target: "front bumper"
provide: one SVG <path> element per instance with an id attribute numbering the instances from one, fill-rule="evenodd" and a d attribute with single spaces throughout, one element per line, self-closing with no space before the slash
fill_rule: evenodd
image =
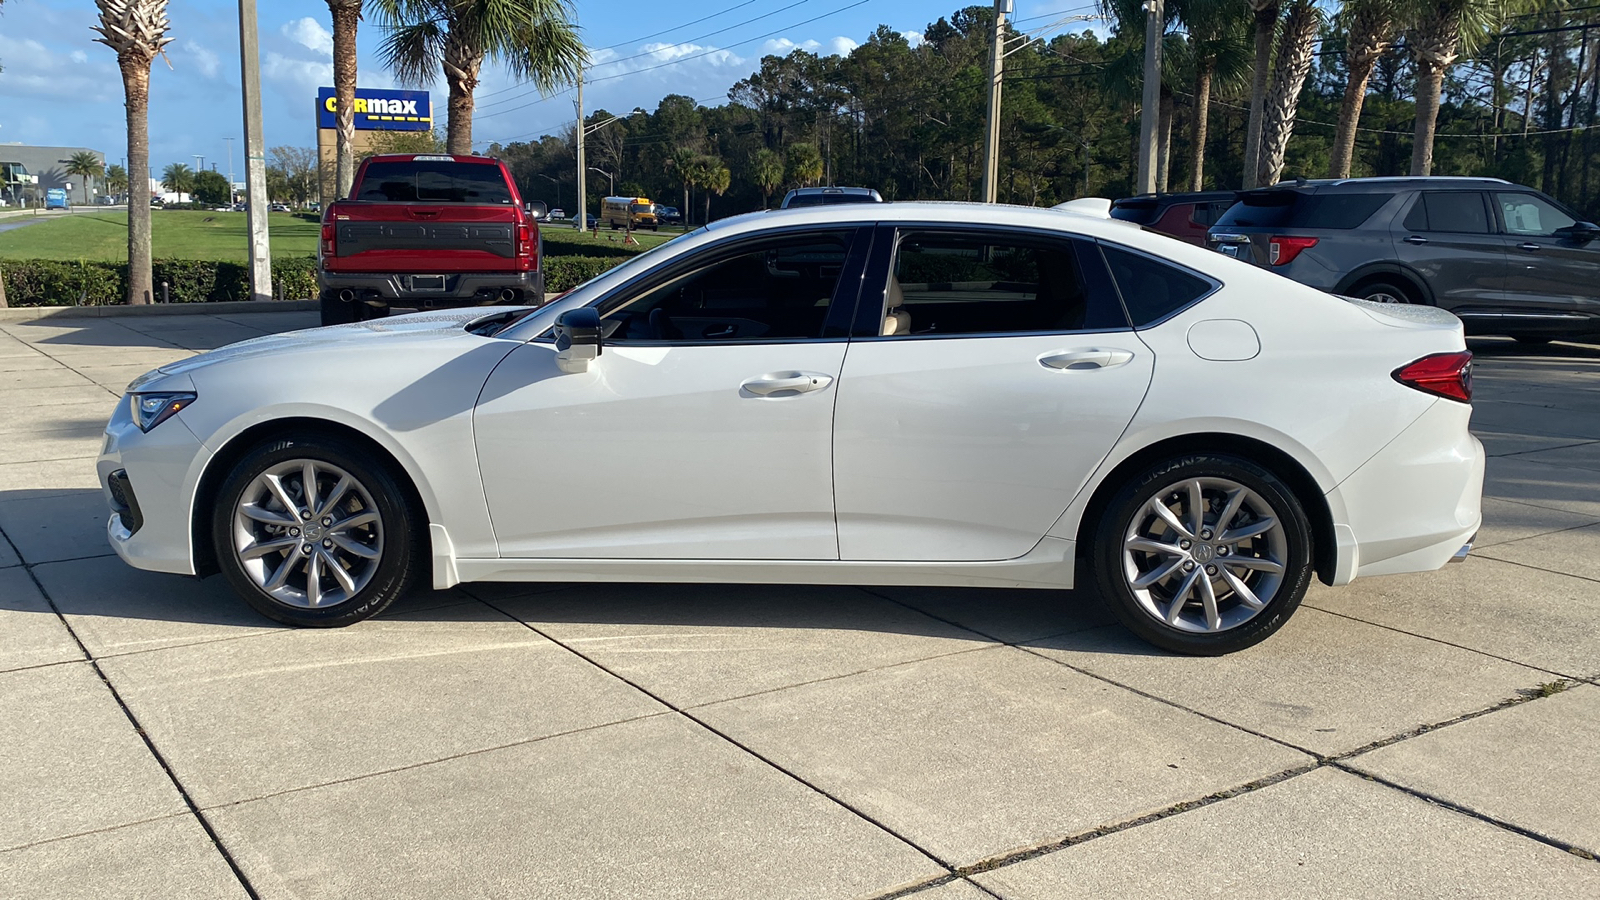
<path id="1" fill-rule="evenodd" d="M 177 414 L 145 433 L 131 419 L 128 400 L 121 400 L 107 425 L 102 452 L 97 461 L 98 478 L 111 513 L 106 521 L 109 544 L 125 562 L 142 570 L 195 575 L 193 556 L 192 500 L 198 475 L 212 455 Z"/>

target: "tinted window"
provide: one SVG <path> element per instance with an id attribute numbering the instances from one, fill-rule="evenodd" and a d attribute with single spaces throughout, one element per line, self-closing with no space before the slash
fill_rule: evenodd
<path id="1" fill-rule="evenodd" d="M 509 205 L 514 201 L 498 165 L 436 161 L 405 161 L 370 163 L 363 177 L 357 200 L 388 202 L 460 203 L 487 205 Z"/>
<path id="2" fill-rule="evenodd" d="M 1577 224 L 1575 219 L 1551 203 L 1535 195 L 1528 194 L 1496 193 L 1496 201 L 1500 208 L 1506 232 L 1513 235 L 1532 236 L 1550 236 L 1558 229 Z"/>
<path id="3" fill-rule="evenodd" d="M 1112 218 L 1131 222 L 1142 225 L 1147 225 L 1156 220 L 1157 216 L 1158 205 L 1152 201 L 1150 202 L 1135 202 L 1113 205 L 1110 214 Z"/>
<path id="4" fill-rule="evenodd" d="M 1490 231 L 1487 212 L 1480 192 L 1425 192 L 1407 216 L 1404 225 L 1411 230 L 1458 233 L 1486 233 Z"/>
<path id="5" fill-rule="evenodd" d="M 650 342 L 788 340 L 820 338 L 833 295 L 843 268 L 852 233 L 847 231 L 778 239 L 679 276 L 664 284 L 607 302 L 600 309 L 609 340 Z"/>
<path id="6" fill-rule="evenodd" d="M 1390 198 L 1389 194 L 1361 194 L 1357 193 L 1311 194 L 1289 190 L 1269 190 L 1247 193 L 1216 221 L 1216 226 L 1352 229 L 1362 224 Z"/>
<path id="7" fill-rule="evenodd" d="M 1136 328 L 1154 323 L 1200 298 L 1213 289 L 1210 283 L 1192 274 L 1142 255 L 1107 245 L 1102 245 L 1106 260 L 1130 318 Z"/>
<path id="8" fill-rule="evenodd" d="M 892 336 L 1074 331 L 1127 328 L 1126 320 L 1112 298 L 1091 289 L 1094 279 L 1085 279 L 1076 242 L 1003 237 L 910 232 L 901 236 L 887 292 L 886 311 L 880 334 Z"/>

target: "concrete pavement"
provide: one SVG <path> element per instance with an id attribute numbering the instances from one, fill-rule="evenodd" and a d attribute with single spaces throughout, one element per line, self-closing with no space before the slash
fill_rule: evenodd
<path id="1" fill-rule="evenodd" d="M 913 897 L 924 900 L 1227 896 L 1599 897 L 1600 572 L 1600 349 L 1479 340 L 1475 424 L 1491 453 L 1485 530 L 1471 560 L 1435 573 L 1315 587 L 1286 630 L 1258 647 L 1219 660 L 1172 657 L 1131 638 L 1080 592 L 701 585 L 472 585 L 409 596 L 382 618 L 337 631 L 285 629 L 254 614 L 222 583 L 137 572 L 110 555 L 92 463 L 105 417 L 127 382 L 150 367 L 248 337 L 315 324 L 315 312 L 0 320 L 0 524 L 0 754 L 0 897 Z"/>

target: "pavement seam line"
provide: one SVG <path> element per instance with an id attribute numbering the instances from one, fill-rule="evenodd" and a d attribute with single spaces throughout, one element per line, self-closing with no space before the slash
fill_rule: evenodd
<path id="1" fill-rule="evenodd" d="M 1600 583 L 1600 579 L 1568 572 L 1559 572 L 1530 564 L 1489 555 L 1495 547 L 1502 546 L 1498 544 L 1485 549 L 1481 554 L 1484 558 L 1550 574 L 1564 575 L 1593 583 Z"/>
<path id="2" fill-rule="evenodd" d="M 1483 499 L 1491 499 L 1503 502 L 1511 503 L 1543 511 L 1558 512 L 1570 515 L 1582 516 L 1588 514 L 1575 511 L 1569 508 L 1550 506 L 1526 500 L 1517 499 L 1494 495 L 1484 494 Z M 1573 469 L 1579 471 L 1594 473 L 1595 470 Z"/>
<path id="3" fill-rule="evenodd" d="M 191 815 L 189 811 L 184 811 L 118 824 L 30 842 L 9 847 L 0 848 L 0 855 L 94 835 L 109 833 L 121 830 L 185 817 Z"/>
<path id="4" fill-rule="evenodd" d="M 1370 772 L 1360 770 L 1341 761 L 1328 761 L 1328 766 L 1385 786 L 1424 801 L 1494 826 L 1591 862 L 1600 862 L 1597 852 L 1561 841 L 1421 790 L 1409 787 Z"/>
<path id="5" fill-rule="evenodd" d="M 820 797 L 838 806 L 904 844 L 953 875 L 958 874 L 955 867 L 887 825 L 790 770 L 722 731 L 688 710 L 675 705 L 648 689 L 593 659 L 588 655 L 487 601 L 480 601 L 490 608 L 556 644 L 589 664 L 641 693 L 697 726 L 813 792 Z"/>
<path id="6" fill-rule="evenodd" d="M 1556 682 L 1542 684 L 1533 688 L 1516 689 L 1518 696 L 1506 698 L 1488 707 L 1468 712 L 1440 722 L 1425 724 L 1348 751 L 1322 757 L 1323 761 L 1332 764 L 1338 764 L 1362 755 L 1446 728 L 1531 702 L 1565 691 L 1579 680 L 1567 677 Z M 1547 690 L 1550 684 L 1560 685 L 1553 690 Z"/>
<path id="7" fill-rule="evenodd" d="M 1310 603 L 1302 603 L 1305 608 L 1397 633 L 1451 647 L 1536 671 L 1564 678 L 1573 678 L 1571 674 L 1513 659 L 1483 650 L 1439 638 L 1417 633 L 1395 626 L 1367 620 L 1354 615 L 1326 608 Z M 1492 561 L 1513 564 L 1509 561 L 1488 557 L 1483 557 Z"/>
<path id="8" fill-rule="evenodd" d="M 202 828 L 251 900 L 261 900 L 259 895 L 210 822 L 196 803 L 117 689 L 112 683 L 44 586 L 32 570 L 32 565 L 23 566 L 35 586 L 77 645 L 96 676 L 105 687 L 152 756 L 170 781 L 188 810 Z"/>
<path id="9" fill-rule="evenodd" d="M 1517 538 L 1512 538 L 1490 544 L 1477 545 L 1473 547 L 1481 557 L 1491 548 L 1500 547 L 1520 542 L 1591 527 L 1600 523 L 1600 519 L 1594 519 L 1583 523 L 1554 529 Z M 1484 557 L 1503 561 L 1492 557 Z M 1542 507 L 1533 508 L 1546 509 Z"/>

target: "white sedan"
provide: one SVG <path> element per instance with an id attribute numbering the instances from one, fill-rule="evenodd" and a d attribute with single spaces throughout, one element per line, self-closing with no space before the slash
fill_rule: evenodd
<path id="1" fill-rule="evenodd" d="M 1254 644 L 1284 625 L 1314 576 L 1336 586 L 1361 576 L 1432 570 L 1465 553 L 1479 525 L 1484 450 L 1468 431 L 1471 382 L 1461 323 L 1445 311 L 1352 302 L 1107 217 L 1105 201 L 1079 201 L 1054 210 L 979 205 L 894 203 L 767 212 L 720 221 L 654 249 L 539 309 L 473 309 L 404 316 L 254 339 L 166 366 L 136 380 L 110 422 L 98 468 L 111 506 L 110 543 L 134 567 L 178 574 L 222 573 L 244 598 L 270 618 L 301 625 L 340 626 L 376 614 L 418 581 L 442 588 L 466 581 L 762 582 L 1094 588 L 1132 631 L 1169 650 L 1214 655 Z"/>

